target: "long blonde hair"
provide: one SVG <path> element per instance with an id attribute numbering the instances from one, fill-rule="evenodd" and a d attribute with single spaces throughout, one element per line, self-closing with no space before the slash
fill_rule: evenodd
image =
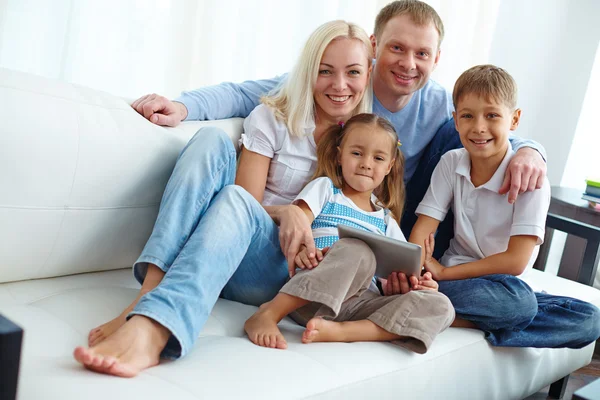
<path id="1" fill-rule="evenodd" d="M 395 160 L 391 170 L 374 192 L 382 206 L 390 210 L 395 220 L 400 224 L 405 198 L 405 189 L 403 179 L 405 161 L 398 144 L 398 137 L 393 125 L 385 119 L 374 114 L 363 113 L 354 116 L 342 125 L 335 125 L 329 128 L 320 139 L 317 148 L 317 167 L 312 179 L 320 177 L 327 177 L 331 179 L 334 185 L 339 188 L 343 187 L 344 180 L 338 160 L 338 147 L 342 148 L 348 132 L 361 126 L 365 129 L 381 129 L 390 135 L 390 144 L 393 148 L 392 155 Z"/>
<path id="2" fill-rule="evenodd" d="M 345 38 L 361 41 L 365 47 L 368 65 L 370 68 L 373 57 L 373 50 L 368 36 L 364 30 L 355 24 L 340 20 L 324 23 L 309 36 L 298 61 L 282 85 L 273 92 L 261 98 L 261 102 L 273 110 L 277 118 L 285 122 L 289 131 L 292 136 L 302 137 L 306 134 L 305 129 L 314 125 L 315 117 L 315 105 L 313 92 L 317 79 L 321 60 L 326 48 L 332 41 Z M 370 82 L 361 100 L 352 115 L 372 111 L 372 91 Z"/>

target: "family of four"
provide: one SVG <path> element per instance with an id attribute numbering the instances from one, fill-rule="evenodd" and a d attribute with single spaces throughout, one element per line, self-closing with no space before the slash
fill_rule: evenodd
<path id="1" fill-rule="evenodd" d="M 538 143 L 510 136 L 520 121 L 515 80 L 504 70 L 488 64 L 470 68 L 457 79 L 452 95 L 429 78 L 439 61 L 444 29 L 440 17 L 429 5 L 415 0 L 398 0 L 380 10 L 370 39 L 360 27 L 343 21 L 327 22 L 311 34 L 292 72 L 276 79 L 213 86 L 185 93 L 174 101 L 150 94 L 135 101 L 131 106 L 154 124 L 176 126 L 180 121 L 245 117 L 240 158 L 226 133 L 216 128 L 201 128 L 181 152 L 166 188 L 153 232 L 132 270 L 142 286 L 138 296 L 121 315 L 89 332 L 88 347 L 76 347 L 74 358 L 90 370 L 129 378 L 158 363 L 161 358 L 177 359 L 189 353 L 219 297 L 261 307 L 244 325 L 250 341 L 261 346 L 284 349 L 288 346 L 277 325 L 287 314 L 306 327 L 301 341 L 390 341 L 418 353 L 425 353 L 437 335 L 449 326 L 479 329 L 493 346 L 581 348 L 600 337 L 600 312 L 595 306 L 575 299 L 535 292 L 519 277 L 530 269 L 544 236 L 544 226 L 550 198 L 543 148 Z M 367 245 L 355 239 L 338 239 L 336 225 L 344 224 L 423 246 L 423 276 L 394 273 L 387 277 L 375 277 L 375 257 Z"/>

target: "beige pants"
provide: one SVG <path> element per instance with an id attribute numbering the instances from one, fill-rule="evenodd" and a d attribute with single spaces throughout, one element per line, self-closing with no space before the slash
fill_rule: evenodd
<path id="1" fill-rule="evenodd" d="M 335 243 L 316 269 L 299 271 L 280 291 L 312 302 L 290 315 L 298 324 L 305 325 L 310 318 L 317 316 L 339 322 L 346 321 L 369 320 L 387 331 L 403 337 L 392 342 L 421 354 L 428 350 L 435 337 L 449 326 L 455 318 L 454 309 L 446 296 L 438 292 L 428 290 L 414 291 L 401 295 L 383 296 L 368 289 L 375 271 L 375 258 L 369 247 L 362 241 L 355 239 L 342 239 Z"/>

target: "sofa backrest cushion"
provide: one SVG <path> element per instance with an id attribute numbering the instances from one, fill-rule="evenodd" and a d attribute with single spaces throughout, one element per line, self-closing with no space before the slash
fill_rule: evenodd
<path id="1" fill-rule="evenodd" d="M 15 71 L 0 69 L 0 185 L 0 282 L 21 280 L 130 267 L 139 254 L 153 227 L 162 193 L 181 149 L 202 123 L 185 123 L 176 128 L 165 128 L 154 125 L 135 112 L 125 100 L 103 92 Z M 242 119 L 219 121 L 215 123 L 225 129 L 236 143 L 241 131 Z"/>

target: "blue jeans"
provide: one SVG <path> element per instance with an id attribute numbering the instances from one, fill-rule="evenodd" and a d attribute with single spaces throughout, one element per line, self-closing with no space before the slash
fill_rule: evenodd
<path id="1" fill-rule="evenodd" d="M 494 346 L 559 348 L 561 347 L 582 348 L 600 337 L 600 311 L 596 306 L 577 299 L 534 292 L 527 284 L 520 279 L 511 275 L 488 275 L 478 278 L 439 282 L 439 291 L 447 296 L 453 304 L 457 317 L 473 322 L 477 327 L 485 332 L 486 339 Z"/>
<path id="2" fill-rule="evenodd" d="M 148 263 L 156 264 L 165 274 L 161 284 L 142 297 L 130 315 L 145 315 L 169 329 L 172 334 L 162 354 L 165 358 L 176 358 L 186 355 L 193 346 L 219 296 L 231 300 L 253 305 L 259 305 L 273 298 L 285 283 L 288 276 L 286 260 L 280 249 L 277 226 L 258 201 L 242 188 L 234 185 L 236 165 L 236 152 L 228 136 L 220 129 L 212 127 L 199 130 L 181 153 L 164 192 L 158 216 L 151 236 L 134 266 L 134 276 L 141 284 L 146 274 Z"/>
<path id="3" fill-rule="evenodd" d="M 455 128 L 454 120 L 450 118 L 438 131 L 433 139 L 427 147 L 411 179 L 406 186 L 406 196 L 405 207 L 401 221 L 401 229 L 408 240 L 411 231 L 417 219 L 415 212 L 419 204 L 422 200 L 428 189 L 433 171 L 437 165 L 442 155 L 451 150 L 463 147 L 460 141 L 459 135 Z M 438 260 L 449 246 L 450 239 L 454 236 L 453 226 L 454 218 L 451 209 L 447 214 L 445 220 L 440 223 L 435 239 L 435 244 L 434 257 Z"/>

